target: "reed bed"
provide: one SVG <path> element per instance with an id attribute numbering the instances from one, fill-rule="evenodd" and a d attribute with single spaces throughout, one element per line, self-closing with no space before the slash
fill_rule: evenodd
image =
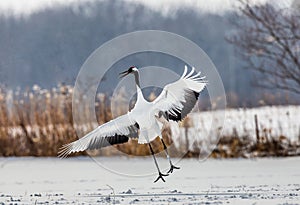
<path id="1" fill-rule="evenodd" d="M 65 143 L 76 139 L 76 134 L 73 127 L 72 116 L 72 104 L 71 100 L 72 96 L 72 88 L 69 86 L 59 86 L 50 90 L 42 89 L 36 85 L 31 88 L 21 92 L 20 90 L 14 91 L 1 88 L 0 93 L 0 155 L 5 156 L 55 156 L 59 147 Z"/>
<path id="2" fill-rule="evenodd" d="M 209 156 L 216 157 L 240 157 L 263 156 L 287 156 L 300 154 L 299 142 L 300 138 L 299 116 L 299 106 L 292 109 L 286 116 L 286 111 L 279 107 L 273 107 L 273 112 L 269 109 L 255 110 L 249 110 L 250 113 L 259 115 L 259 141 L 255 135 L 253 119 L 240 110 L 232 109 L 223 129 L 222 139 L 215 139 L 219 128 L 212 128 L 206 123 L 214 116 L 214 112 L 206 112 L 196 113 L 187 118 L 177 127 L 163 129 L 163 136 L 166 142 L 170 147 L 170 155 L 178 157 L 184 156 L 189 157 Z M 49 90 L 40 88 L 36 85 L 29 89 L 23 90 L 11 90 L 0 86 L 0 156 L 57 156 L 59 149 L 62 145 L 78 139 L 78 134 L 83 135 L 99 125 L 89 120 L 89 107 L 84 105 L 85 96 L 74 102 L 83 104 L 81 124 L 73 123 L 72 104 L 73 87 L 66 85 L 60 85 Z M 127 143 L 89 152 L 89 154 L 106 156 L 117 155 L 142 156 L 150 154 L 148 145 L 139 145 L 136 140 L 131 140 Z M 128 105 L 115 105 L 116 110 L 112 114 L 111 107 L 112 100 L 107 94 L 97 93 L 95 100 L 95 110 L 99 124 L 103 124 L 118 115 L 124 114 L 128 110 Z M 163 147 L 158 138 L 152 142 L 155 152 L 161 152 Z M 114 102 L 121 102 L 126 91 L 124 90 L 115 97 Z M 152 93 L 147 99 L 153 100 L 156 96 Z M 266 119 L 264 115 L 273 116 L 273 120 Z M 274 112 L 278 113 L 275 118 Z M 285 116 L 281 116 L 285 111 Z M 209 129 L 214 130 L 209 133 Z M 273 127 L 269 128 L 270 123 Z M 196 133 L 198 138 L 195 140 Z M 87 153 L 78 153 L 82 155 Z M 244 121 L 238 119 L 245 119 Z"/>
<path id="3" fill-rule="evenodd" d="M 36 85 L 29 89 L 22 91 L 18 90 L 14 91 L 1 87 L 0 92 L 0 156 L 57 156 L 60 146 L 78 139 L 77 133 L 87 133 L 99 125 L 91 122 L 86 114 L 89 108 L 87 105 L 83 106 L 81 121 L 85 123 L 78 125 L 73 122 L 72 109 L 72 101 L 73 87 L 65 85 L 60 85 L 50 90 L 43 89 Z M 97 154 L 109 156 L 124 153 L 131 155 L 146 155 L 150 154 L 147 145 L 138 145 L 135 140 L 130 140 L 128 144 L 117 145 L 112 148 L 103 148 L 105 149 L 90 152 L 90 154 Z M 95 109 L 98 122 L 102 124 L 112 119 L 112 114 L 110 108 L 110 97 L 100 92 L 96 97 Z M 128 106 L 118 106 L 117 114 L 124 114 L 127 110 Z M 158 152 L 162 150 L 159 140 L 155 140 L 152 144 L 155 144 L 155 151 Z M 81 99 L 73 103 L 79 103 L 84 104 L 84 94 Z M 172 143 L 169 138 L 165 138 L 168 144 Z M 118 97 L 122 98 L 122 92 Z"/>

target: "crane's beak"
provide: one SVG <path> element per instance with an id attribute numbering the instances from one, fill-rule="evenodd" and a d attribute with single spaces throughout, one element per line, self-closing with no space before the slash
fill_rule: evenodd
<path id="1" fill-rule="evenodd" d="M 128 75 L 130 73 L 128 71 L 124 71 L 124 72 L 119 73 L 119 78 L 122 78 Z"/>

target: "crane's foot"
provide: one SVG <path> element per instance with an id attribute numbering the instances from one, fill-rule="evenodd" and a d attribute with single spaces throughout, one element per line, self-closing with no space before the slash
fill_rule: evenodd
<path id="1" fill-rule="evenodd" d="M 172 173 L 174 169 L 180 169 L 180 167 L 178 167 L 174 166 L 171 162 L 170 166 L 171 166 L 168 172 L 166 173 Z"/>
<path id="2" fill-rule="evenodd" d="M 166 176 L 170 175 L 168 174 L 163 174 L 160 172 L 159 171 L 159 175 L 158 178 L 153 182 L 156 183 L 160 178 L 164 183 L 165 181 L 163 177 Z"/>

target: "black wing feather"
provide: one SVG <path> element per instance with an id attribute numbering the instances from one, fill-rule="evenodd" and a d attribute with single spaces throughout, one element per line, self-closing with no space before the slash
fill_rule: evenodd
<path id="1" fill-rule="evenodd" d="M 194 107 L 198 100 L 199 96 L 200 93 L 194 92 L 196 91 L 188 90 L 186 92 L 185 98 L 185 102 L 181 102 L 184 104 L 183 109 L 180 110 L 172 109 L 172 112 L 168 111 L 168 115 L 169 119 L 177 122 L 180 121 L 186 117 L 191 111 Z M 171 114 L 174 113 L 176 114 Z"/>

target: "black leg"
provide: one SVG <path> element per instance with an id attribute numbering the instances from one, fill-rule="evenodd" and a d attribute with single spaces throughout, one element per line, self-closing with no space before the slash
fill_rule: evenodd
<path id="1" fill-rule="evenodd" d="M 173 169 L 180 169 L 180 167 L 177 167 L 173 165 L 170 157 L 168 153 L 167 148 L 162 138 L 161 139 L 162 143 L 164 147 L 164 149 L 170 164 L 170 168 L 168 172 L 166 173 L 172 173 L 173 171 Z"/>
<path id="2" fill-rule="evenodd" d="M 159 174 L 158 178 L 154 181 L 154 183 L 158 181 L 160 179 L 165 182 L 164 178 L 162 177 L 164 176 L 168 176 L 168 174 L 162 174 L 159 168 L 157 161 L 155 157 L 154 152 L 150 143 L 149 144 L 150 150 L 152 155 L 157 169 Z"/>

